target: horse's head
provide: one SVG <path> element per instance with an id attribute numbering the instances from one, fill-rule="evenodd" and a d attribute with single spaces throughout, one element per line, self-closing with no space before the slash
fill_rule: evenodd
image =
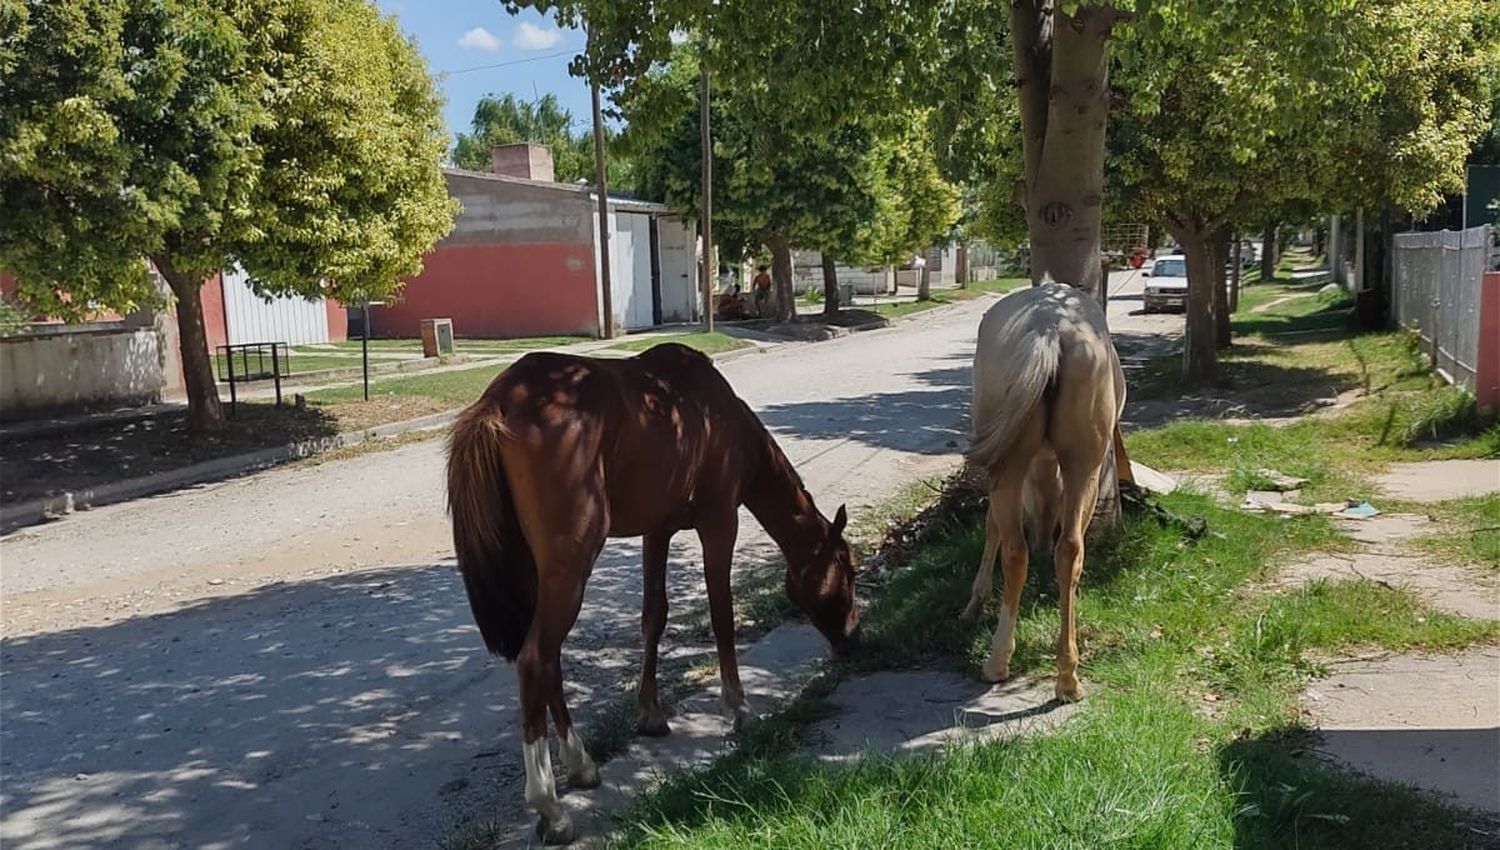
<path id="1" fill-rule="evenodd" d="M 786 577 L 786 590 L 789 598 L 805 612 L 810 620 L 828 640 L 836 656 L 846 654 L 858 643 L 859 615 L 854 586 L 855 569 L 852 553 L 842 534 L 847 522 L 847 513 L 844 506 L 840 506 L 824 537 L 809 560 L 800 565 L 790 565 Z"/>

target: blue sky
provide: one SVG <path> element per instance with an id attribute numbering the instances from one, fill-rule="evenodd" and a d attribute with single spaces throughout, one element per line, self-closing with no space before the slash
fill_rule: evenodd
<path id="1" fill-rule="evenodd" d="M 377 0 L 380 9 L 397 17 L 403 30 L 416 41 L 447 98 L 444 114 L 450 134 L 469 128 L 475 104 L 482 95 L 512 93 L 527 100 L 551 92 L 573 116 L 579 130 L 588 126 L 590 110 L 589 89 L 582 80 L 568 76 L 567 65 L 574 54 L 582 49 L 585 35 L 579 30 L 560 30 L 550 18 L 528 9 L 515 16 L 508 15 L 499 0 Z M 474 70 L 466 69 L 512 62 L 503 67 Z"/>

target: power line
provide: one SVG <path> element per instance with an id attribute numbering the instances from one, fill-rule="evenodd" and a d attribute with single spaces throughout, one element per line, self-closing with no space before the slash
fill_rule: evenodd
<path id="1" fill-rule="evenodd" d="M 452 76 L 479 71 L 489 70 L 576 54 L 572 49 L 553 53 L 496 63 L 441 72 L 441 76 Z"/>

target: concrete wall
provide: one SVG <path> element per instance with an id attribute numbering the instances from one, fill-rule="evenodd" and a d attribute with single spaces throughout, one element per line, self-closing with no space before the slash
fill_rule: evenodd
<path id="1" fill-rule="evenodd" d="M 856 293 L 861 295 L 884 294 L 892 291 L 892 270 L 888 267 L 850 267 L 836 262 L 836 275 L 840 285 L 852 285 Z M 823 284 L 821 252 L 816 251 L 793 251 L 793 273 L 794 289 L 799 295 L 811 288 L 821 290 Z"/>
<path id="2" fill-rule="evenodd" d="M 154 329 L 105 326 L 87 326 L 0 339 L 0 419 L 19 419 L 51 412 L 141 404 L 160 400 L 165 383 L 162 338 Z"/>
<path id="3" fill-rule="evenodd" d="M 372 308 L 372 333 L 382 336 L 417 337 L 422 318 L 451 318 L 458 336 L 499 338 L 559 334 L 597 334 L 599 329 L 598 292 L 595 276 L 592 209 L 586 189 L 452 170 L 446 174 L 449 191 L 464 206 L 453 231 L 424 260 L 424 271 L 408 281 L 401 295 L 389 305 Z"/>
<path id="4" fill-rule="evenodd" d="M 836 263 L 837 277 L 840 285 L 853 285 L 857 294 L 866 295 L 891 293 L 894 282 L 904 287 L 917 287 L 920 273 L 914 268 L 906 267 L 895 269 L 888 267 L 851 267 Z M 794 289 L 799 295 L 811 288 L 821 289 L 823 283 L 820 251 L 795 251 L 793 255 Z M 936 288 L 956 285 L 956 248 L 944 248 L 932 248 L 923 253 L 929 268 L 930 285 Z"/>

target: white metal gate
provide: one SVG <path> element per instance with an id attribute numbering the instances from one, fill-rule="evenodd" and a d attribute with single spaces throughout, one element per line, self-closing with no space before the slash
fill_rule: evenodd
<path id="1" fill-rule="evenodd" d="M 297 297 L 280 297 L 267 301 L 254 293 L 243 271 L 235 269 L 223 272 L 224 311 L 229 345 L 262 342 L 283 342 L 293 345 L 330 342 L 325 299 L 309 300 Z"/>
<path id="2" fill-rule="evenodd" d="M 699 301 L 696 249 L 696 235 L 693 227 L 680 218 L 664 217 L 658 219 L 658 247 L 662 320 L 669 323 L 676 322 L 682 323 L 694 321 L 698 316 L 697 306 Z"/>
<path id="3" fill-rule="evenodd" d="M 1461 231 L 1442 231 L 1399 234 L 1394 237 L 1394 314 L 1400 326 L 1417 332 L 1429 349 L 1434 367 L 1450 382 L 1474 391 L 1478 358 L 1482 279 L 1488 260 L 1491 228 L 1484 226 Z"/>
<path id="4" fill-rule="evenodd" d="M 617 212 L 611 216 L 611 239 L 610 243 L 613 308 L 618 324 L 625 330 L 647 329 L 654 326 L 654 316 L 651 271 L 650 216 L 645 214 Z"/>

